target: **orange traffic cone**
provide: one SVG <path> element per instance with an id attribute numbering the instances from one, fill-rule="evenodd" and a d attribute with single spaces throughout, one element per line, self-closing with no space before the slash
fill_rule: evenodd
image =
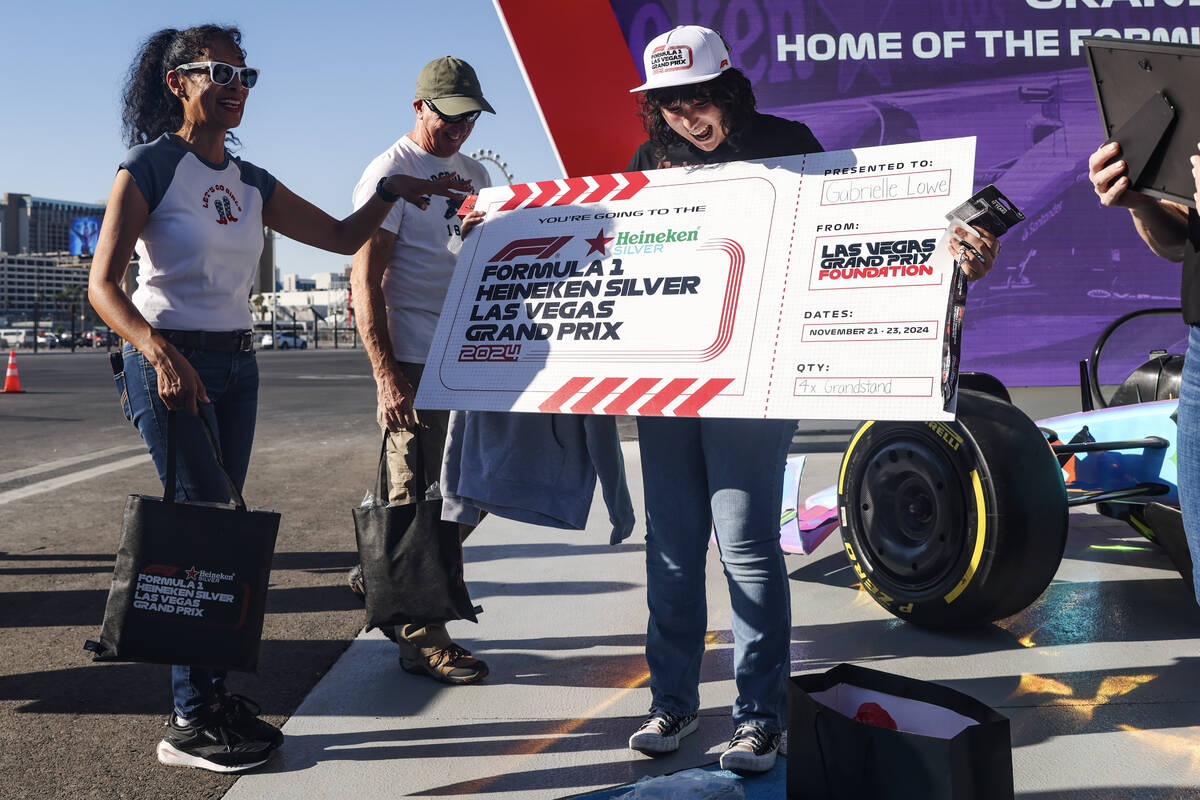
<path id="1" fill-rule="evenodd" d="M 3 393 L 19 393 L 24 392 L 20 387 L 19 378 L 15 354 L 15 349 L 9 351 L 10 352 L 5 379 Z"/>

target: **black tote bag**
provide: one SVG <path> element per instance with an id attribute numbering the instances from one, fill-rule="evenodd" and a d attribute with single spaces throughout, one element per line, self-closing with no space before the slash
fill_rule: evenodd
<path id="1" fill-rule="evenodd" d="M 977 699 L 943 686 L 842 663 L 827 672 L 792 676 L 789 686 L 789 741 L 787 797 L 818 800 L 1011 800 L 1014 796 L 1009 720 Z M 893 718 L 898 730 L 854 720 L 865 703 L 874 703 Z"/>
<path id="2" fill-rule="evenodd" d="M 256 672 L 271 564 L 280 518 L 276 512 L 247 509 L 243 498 L 217 458 L 230 490 L 234 505 L 175 501 L 176 412 L 168 412 L 166 489 L 162 498 L 130 494 L 125 505 L 122 534 L 99 640 L 84 643 L 95 661 L 134 661 L 207 667 Z M 200 416 L 215 457 L 218 451 L 206 420 Z"/>
<path id="3" fill-rule="evenodd" d="M 416 440 L 416 502 L 403 505 L 387 505 L 388 483 L 385 436 L 381 449 L 374 500 L 353 510 L 356 538 L 365 589 L 366 628 L 442 622 L 459 618 L 477 622 L 477 608 L 472 603 L 463 578 L 461 538 L 459 524 L 441 520 L 442 500 L 426 498 L 428 487 L 419 436 Z"/>

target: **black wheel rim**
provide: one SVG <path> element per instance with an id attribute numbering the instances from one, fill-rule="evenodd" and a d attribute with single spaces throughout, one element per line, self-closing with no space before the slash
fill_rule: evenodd
<path id="1" fill-rule="evenodd" d="M 874 567 L 875 577 L 883 578 L 908 592 L 916 593 L 940 583 L 960 559 L 967 541 L 967 519 L 963 480 L 958 467 L 938 444 L 906 437 L 881 443 L 870 455 L 865 468 L 862 492 L 855 513 L 860 522 L 862 555 Z"/>

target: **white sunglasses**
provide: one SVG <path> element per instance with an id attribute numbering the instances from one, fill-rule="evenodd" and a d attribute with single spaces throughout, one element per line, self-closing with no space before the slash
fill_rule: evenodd
<path id="1" fill-rule="evenodd" d="M 183 71 L 201 69 L 207 69 L 212 82 L 217 85 L 228 85 L 237 76 L 242 86 L 248 89 L 254 87 L 257 82 L 260 72 L 259 68 L 245 67 L 240 67 L 217 61 L 202 61 L 186 63 L 175 67 L 175 71 Z"/>

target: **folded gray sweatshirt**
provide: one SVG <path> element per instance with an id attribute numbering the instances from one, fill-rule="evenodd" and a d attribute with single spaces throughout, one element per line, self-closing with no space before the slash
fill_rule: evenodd
<path id="1" fill-rule="evenodd" d="M 440 484 L 445 520 L 477 525 L 482 510 L 509 519 L 557 528 L 581 530 L 586 524 L 598 477 L 612 527 L 610 543 L 616 544 L 630 535 L 635 517 L 627 484 L 615 416 L 497 412 L 452 412 L 450 416 Z"/>

